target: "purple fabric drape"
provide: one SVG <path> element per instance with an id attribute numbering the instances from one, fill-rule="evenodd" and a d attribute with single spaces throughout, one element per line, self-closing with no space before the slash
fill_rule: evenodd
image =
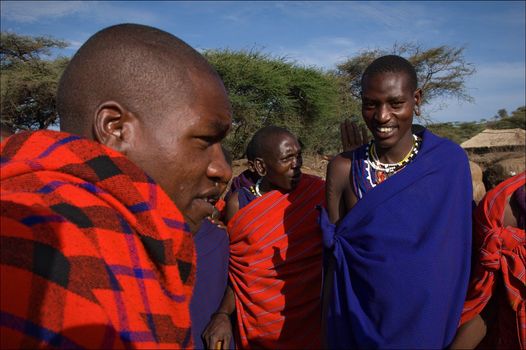
<path id="1" fill-rule="evenodd" d="M 467 156 L 458 145 L 434 135 L 426 130 L 421 135 L 423 139 L 422 147 L 416 159 L 404 169 L 365 194 L 337 226 L 330 223 L 326 211 L 322 209 L 320 221 L 323 230 L 326 253 L 334 257 L 333 281 L 327 315 L 327 342 L 330 348 L 418 348 L 435 349 L 447 347 L 455 334 L 465 298 L 470 269 L 472 193 L 471 178 Z"/>

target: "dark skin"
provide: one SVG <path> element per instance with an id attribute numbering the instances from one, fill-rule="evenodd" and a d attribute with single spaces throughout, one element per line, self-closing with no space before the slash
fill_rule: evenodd
<path id="1" fill-rule="evenodd" d="M 117 101 L 105 101 L 99 105 L 94 120 L 94 128 L 95 140 L 124 154 L 155 180 L 170 197 L 181 211 L 192 232 L 196 233 L 203 219 L 212 214 L 214 209 L 213 203 L 220 197 L 221 190 L 217 184 L 228 182 L 232 173 L 223 153 L 220 142 L 229 131 L 231 122 L 229 101 L 221 81 L 217 78 L 204 74 L 198 74 L 192 78 L 197 88 L 192 100 L 183 107 L 174 107 L 166 106 L 165 117 L 155 126 L 145 122 L 146 116 L 139 117 Z"/>
<path id="2" fill-rule="evenodd" d="M 345 152 L 353 151 L 356 148 L 362 145 L 367 143 L 369 141 L 369 137 L 366 125 L 359 126 L 356 122 L 351 122 L 348 118 L 346 120 L 340 123 L 340 134 L 344 153 Z"/>
<path id="3" fill-rule="evenodd" d="M 362 116 L 375 141 L 379 158 L 383 163 L 395 163 L 403 159 L 412 147 L 413 141 L 411 127 L 414 113 L 418 115 L 422 96 L 420 89 L 414 90 L 411 86 L 409 77 L 404 73 L 380 73 L 365 78 L 362 87 Z M 344 148 L 344 152 L 332 159 L 327 166 L 326 189 L 327 209 L 330 221 L 337 224 L 354 206 L 358 200 L 354 192 L 351 174 L 352 151 Z M 332 273 L 334 261 L 330 259 L 322 296 L 323 310 L 327 310 L 328 301 L 331 299 Z M 359 137 L 360 133 L 356 131 L 353 133 L 355 141 Z M 326 314 L 322 313 L 322 324 L 326 324 L 325 320 Z M 363 143 L 367 142 L 366 137 L 361 137 Z"/>
<path id="4" fill-rule="evenodd" d="M 299 183 L 301 176 L 302 157 L 300 144 L 293 135 L 286 133 L 273 135 L 266 140 L 267 147 L 265 147 L 262 157 L 256 157 L 254 161 L 254 167 L 258 174 L 262 179 L 260 187 L 260 191 L 263 195 L 268 192 L 276 190 L 286 193 L 293 191 Z M 230 286 L 227 286 L 223 299 L 217 313 L 213 315 L 202 336 L 209 349 L 228 349 L 232 338 L 232 329 L 229 316 L 235 311 L 235 296 L 233 291 Z M 236 191 L 229 199 L 226 206 L 226 214 L 225 221 L 228 223 L 239 210 L 239 204 L 238 195 Z"/>
<path id="5" fill-rule="evenodd" d="M 421 103 L 421 89 L 415 90 L 411 89 L 408 76 L 403 73 L 381 73 L 366 78 L 362 87 L 362 116 L 375 140 L 377 151 L 380 161 L 387 163 L 395 163 L 403 159 L 410 150 L 413 143 L 411 128 L 415 107 Z M 334 223 L 339 222 L 356 203 L 357 199 L 352 189 L 353 185 L 349 176 L 351 168 L 351 151 L 346 151 L 334 158 L 328 165 L 326 189 L 327 207 L 330 220 Z"/>
<path id="6" fill-rule="evenodd" d="M 217 183 L 230 181 L 231 169 L 225 159 L 220 143 L 231 128 L 231 109 L 227 93 L 220 78 L 207 61 L 199 53 L 171 34 L 152 27 L 135 24 L 122 24 L 106 28 L 90 38 L 73 57 L 62 75 L 57 92 L 57 104 L 61 118 L 61 130 L 90 138 L 124 154 L 154 180 L 178 207 L 192 232 L 196 232 L 204 219 L 213 213 L 213 203 L 221 195 Z"/>

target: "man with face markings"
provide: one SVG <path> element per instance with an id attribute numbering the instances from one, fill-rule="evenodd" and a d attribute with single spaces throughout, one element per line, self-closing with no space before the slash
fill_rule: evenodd
<path id="1" fill-rule="evenodd" d="M 275 126 L 268 126 L 256 132 L 251 142 L 254 146 L 254 167 L 261 177 L 254 186 L 241 188 L 232 194 L 227 203 L 226 212 L 227 227 L 230 237 L 230 263 L 229 267 L 230 285 L 227 289 L 221 305 L 205 331 L 204 338 L 210 348 L 216 348 L 219 342 L 222 348 L 228 348 L 232 333 L 229 316 L 235 312 L 236 334 L 236 347 L 279 349 L 293 348 L 304 349 L 310 348 L 317 349 L 321 347 L 321 307 L 320 298 L 322 278 L 322 248 L 320 227 L 317 222 L 318 214 L 316 207 L 324 204 L 324 182 L 320 178 L 301 173 L 302 159 L 300 146 L 296 137 L 286 130 Z"/>
<path id="2" fill-rule="evenodd" d="M 421 90 L 417 88 L 417 77 L 413 66 L 406 60 L 398 56 L 391 55 L 379 58 L 369 65 L 362 76 L 362 115 L 374 139 L 369 143 L 351 152 L 343 152 L 329 163 L 327 173 L 327 211 L 322 210 L 321 222 L 324 246 L 328 256 L 328 269 L 324 290 L 324 322 L 325 340 L 329 348 L 445 348 L 451 343 L 460 318 L 469 276 L 471 241 L 471 210 L 472 206 L 471 179 L 467 157 L 460 147 L 425 130 L 412 128 L 413 114 L 420 114 Z"/>
<path id="3" fill-rule="evenodd" d="M 230 129 L 231 113 L 228 98 L 219 76 L 201 55 L 175 36 L 155 28 L 132 24 L 123 24 L 104 29 L 92 36 L 72 58 L 60 81 L 57 97 L 62 132 L 42 131 L 14 135 L 1 144 L 1 207 L 2 211 L 1 248 L 1 348 L 65 347 L 70 348 L 190 348 L 193 344 L 190 329 L 189 305 L 195 278 L 195 253 L 191 232 L 196 232 L 202 220 L 212 213 L 221 190 L 219 184 L 229 182 L 231 170 L 224 157 L 220 143 Z"/>

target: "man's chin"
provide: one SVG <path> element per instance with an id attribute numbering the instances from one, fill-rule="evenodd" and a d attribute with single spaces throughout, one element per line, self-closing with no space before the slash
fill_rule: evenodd
<path id="1" fill-rule="evenodd" d="M 204 220 L 211 215 L 212 215 L 212 213 L 202 212 L 200 213 L 193 213 L 187 214 L 183 213 L 184 218 L 186 223 L 189 227 L 190 231 L 194 234 L 198 231 Z"/>
<path id="2" fill-rule="evenodd" d="M 205 219 L 205 217 L 204 217 L 201 219 L 193 219 L 190 217 L 186 215 L 182 215 L 184 216 L 185 223 L 187 224 L 190 231 L 193 234 L 197 233 L 197 232 Z"/>

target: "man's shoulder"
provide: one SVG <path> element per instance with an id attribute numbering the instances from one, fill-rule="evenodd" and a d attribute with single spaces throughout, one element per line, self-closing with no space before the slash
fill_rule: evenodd
<path id="1" fill-rule="evenodd" d="M 330 160 L 327 166 L 327 178 L 330 178 L 343 176 L 347 177 L 349 175 L 353 160 L 353 154 L 358 150 L 349 151 L 343 152 L 337 155 Z"/>

